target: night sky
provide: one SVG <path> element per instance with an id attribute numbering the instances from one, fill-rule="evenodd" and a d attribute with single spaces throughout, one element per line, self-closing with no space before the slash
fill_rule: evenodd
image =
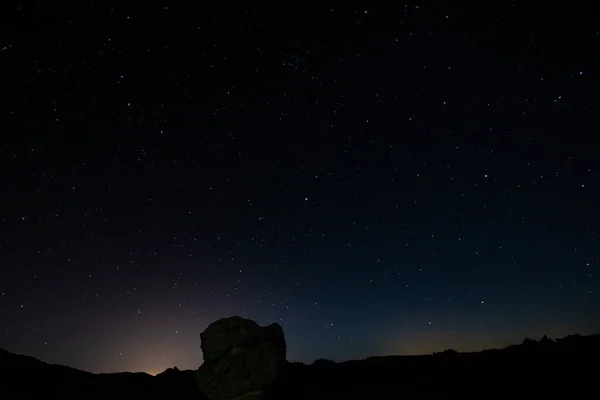
<path id="1" fill-rule="evenodd" d="M 134 371 L 160 372 L 168 367 L 197 368 L 202 362 L 199 333 L 212 321 L 232 314 L 284 326 L 290 360 L 309 362 L 321 357 L 340 360 L 390 354 L 419 354 L 451 348 L 466 352 L 521 342 L 522 338 L 600 332 L 600 235 L 600 78 L 600 25 L 592 9 L 528 2 L 458 6 L 457 2 L 412 4 L 388 2 L 354 8 L 316 7 L 310 2 L 238 2 L 140 3 L 20 1 L 3 4 L 0 43 L 1 142 L 0 151 L 0 348 L 95 372 Z"/>

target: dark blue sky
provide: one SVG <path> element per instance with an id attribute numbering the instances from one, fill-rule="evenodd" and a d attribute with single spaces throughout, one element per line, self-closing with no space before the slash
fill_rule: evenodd
<path id="1" fill-rule="evenodd" d="M 95 372 L 139 370 L 155 373 L 172 366 L 195 369 L 202 362 L 199 334 L 214 319 L 237 314 L 263 323 L 280 322 L 287 337 L 288 359 L 308 362 L 321 357 L 341 360 L 386 354 L 417 354 L 452 348 L 465 351 L 506 345 L 524 338 L 600 332 L 599 306 L 600 168 L 598 148 L 599 34 L 592 10 L 536 5 L 428 5 L 372 3 L 369 8 L 317 8 L 298 2 L 223 9 L 180 5 L 143 6 L 81 2 L 37 5 L 11 1 L 0 41 L 2 116 L 0 224 L 0 348 Z"/>

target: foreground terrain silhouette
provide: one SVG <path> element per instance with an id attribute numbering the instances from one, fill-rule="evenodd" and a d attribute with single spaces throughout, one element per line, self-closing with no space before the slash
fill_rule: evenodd
<path id="1" fill-rule="evenodd" d="M 49 364 L 31 357 L 11 353 L 0 349 L 0 399 L 212 399 L 253 399 L 282 399 L 403 398 L 408 394 L 437 394 L 476 397 L 503 394 L 541 394 L 586 395 L 596 388 L 597 365 L 600 358 L 600 334 L 588 336 L 572 335 L 554 341 L 545 336 L 540 341 L 525 339 L 522 344 L 474 353 L 460 353 L 450 350 L 431 355 L 375 357 L 338 363 L 322 359 L 310 365 L 285 361 L 285 343 L 280 325 L 275 324 L 262 328 L 252 321 L 233 317 L 215 321 L 201 336 L 205 362 L 198 371 L 171 368 L 155 376 L 139 373 L 94 374 L 64 366 Z"/>

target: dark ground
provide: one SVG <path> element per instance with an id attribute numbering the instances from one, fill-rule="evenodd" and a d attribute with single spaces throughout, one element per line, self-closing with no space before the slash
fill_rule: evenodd
<path id="1" fill-rule="evenodd" d="M 408 394 L 428 394 L 457 395 L 472 397 L 503 395 L 552 395 L 587 396 L 595 392 L 600 351 L 600 334 L 589 336 L 574 335 L 555 341 L 544 339 L 537 341 L 526 339 L 522 344 L 499 350 L 487 350 L 476 353 L 457 353 L 451 350 L 433 355 L 373 357 L 363 360 L 338 363 L 320 359 L 310 366 L 298 363 L 288 363 L 286 374 L 270 391 L 269 398 L 292 400 L 296 399 L 401 398 Z M 201 399 L 205 397 L 195 388 L 194 371 L 168 370 L 156 376 L 140 373 L 93 374 L 63 366 L 51 365 L 35 359 L 0 350 L 0 399 L 140 399 Z"/>

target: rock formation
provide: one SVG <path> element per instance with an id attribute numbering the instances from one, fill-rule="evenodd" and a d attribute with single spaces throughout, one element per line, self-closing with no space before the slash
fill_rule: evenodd
<path id="1" fill-rule="evenodd" d="M 223 318 L 209 325 L 205 331 L 201 333 L 201 345 L 204 361 L 197 372 L 197 379 L 200 390 L 212 400 L 256 400 L 264 398 L 264 391 L 282 372 L 285 367 L 286 347 L 283 331 L 279 324 L 272 324 L 265 327 L 261 327 L 251 320 L 235 316 L 228 318 Z"/>

